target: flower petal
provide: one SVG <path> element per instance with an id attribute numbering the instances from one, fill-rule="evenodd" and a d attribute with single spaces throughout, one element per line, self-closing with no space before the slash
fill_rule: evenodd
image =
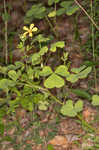
<path id="1" fill-rule="evenodd" d="M 31 33 L 33 32 L 29 33 L 29 37 L 32 37 L 33 34 Z"/>
<path id="2" fill-rule="evenodd" d="M 28 27 L 24 26 L 23 29 L 24 30 L 28 31 L 29 30 Z"/>
<path id="3" fill-rule="evenodd" d="M 25 32 L 23 35 L 23 37 L 27 37 L 26 36 L 28 33 L 29 32 Z"/>
<path id="4" fill-rule="evenodd" d="M 35 27 L 32 29 L 32 32 L 36 32 L 38 29 L 39 28 Z"/>
<path id="5" fill-rule="evenodd" d="M 30 30 L 33 29 L 34 25 L 35 24 L 31 24 L 30 26 Z"/>

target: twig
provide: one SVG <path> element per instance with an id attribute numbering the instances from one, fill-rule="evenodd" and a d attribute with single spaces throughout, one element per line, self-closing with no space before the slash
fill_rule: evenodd
<path id="1" fill-rule="evenodd" d="M 89 19 L 93 24 L 96 28 L 98 31 L 99 29 L 98 25 L 96 25 L 96 23 L 94 21 L 86 11 L 79 3 L 77 0 L 74 0 L 76 4 L 80 7 L 87 16 Z"/>
<path id="2" fill-rule="evenodd" d="M 8 64 L 8 41 L 7 30 L 8 24 L 7 20 L 3 20 L 5 21 L 5 63 Z M 6 9 L 6 4 L 5 0 L 4 1 L 4 12 L 5 16 L 7 12 Z"/>
<path id="3" fill-rule="evenodd" d="M 28 84 L 24 84 L 27 86 L 31 88 L 35 88 L 41 91 L 42 92 L 48 93 L 50 97 L 51 97 L 57 102 L 62 105 L 64 104 L 56 97 L 47 89 L 40 86 L 31 84 L 28 82 L 26 83 Z"/>

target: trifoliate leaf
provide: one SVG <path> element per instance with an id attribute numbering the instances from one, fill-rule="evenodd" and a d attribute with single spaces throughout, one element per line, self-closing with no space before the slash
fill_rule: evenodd
<path id="1" fill-rule="evenodd" d="M 63 86 L 64 86 L 64 80 L 59 76 L 54 73 L 44 81 L 44 86 L 47 88 L 56 88 L 54 87 L 59 88 Z"/>

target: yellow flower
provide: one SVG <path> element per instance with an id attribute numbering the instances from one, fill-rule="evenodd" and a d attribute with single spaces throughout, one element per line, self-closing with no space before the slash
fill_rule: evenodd
<path id="1" fill-rule="evenodd" d="M 31 28 L 29 28 L 25 26 L 24 25 L 23 30 L 27 31 L 22 35 L 25 37 L 26 37 L 28 33 L 30 38 L 31 37 L 33 36 L 33 32 L 35 32 L 39 29 L 36 27 L 34 27 L 34 24 L 31 24 L 30 27 Z"/>

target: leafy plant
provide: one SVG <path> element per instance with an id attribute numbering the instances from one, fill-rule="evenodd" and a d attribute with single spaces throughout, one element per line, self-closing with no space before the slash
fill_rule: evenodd
<path id="1" fill-rule="evenodd" d="M 50 105 L 49 100 L 51 98 L 63 105 L 60 112 L 64 115 L 71 116 L 69 117 L 74 117 L 78 114 L 77 113 L 81 112 L 83 108 L 83 104 L 82 100 L 78 100 L 74 105 L 72 101 L 73 100 L 67 100 L 65 105 L 51 93 L 48 89 L 56 88 L 60 88 L 64 86 L 66 81 L 73 83 L 77 82 L 80 79 L 86 78 L 90 72 L 91 72 L 92 68 L 91 66 L 87 67 L 84 65 L 79 68 L 72 68 L 70 73 L 69 69 L 70 65 L 68 65 L 68 53 L 64 53 L 63 49 L 65 46 L 65 42 L 63 41 L 57 41 L 53 43 L 51 43 L 51 39 L 48 37 L 46 37 L 42 34 L 40 34 L 36 35 L 31 32 L 37 31 L 37 28 L 33 26 L 35 25 L 31 23 L 30 28 L 25 27 L 23 28 L 27 31 L 21 35 L 20 36 L 20 42 L 18 46 L 19 50 L 24 52 L 24 54 L 23 59 L 22 57 L 23 62 L 16 62 L 12 66 L 12 64 L 5 67 L 0 66 L 0 71 L 3 77 L 4 76 L 5 77 L 0 80 L 0 88 L 6 92 L 5 99 L 5 104 L 9 104 L 9 107 L 7 113 L 11 113 L 16 111 L 14 110 L 20 106 L 29 111 L 34 111 L 35 105 L 40 110 L 46 111 Z M 44 57 L 45 55 L 49 57 L 51 53 L 55 53 L 58 49 L 62 49 L 61 53 L 63 53 L 63 55 L 60 59 L 65 63 L 59 65 L 55 68 L 52 69 L 50 66 L 47 65 L 47 60 L 44 66 Z M 90 94 L 89 94 L 85 91 L 77 89 L 71 89 L 71 91 L 79 96 L 79 97 L 84 98 L 90 99 Z M 31 49 L 32 48 L 38 49 L 37 50 L 29 55 L 27 54 Z M 26 45 L 27 37 L 28 35 L 30 38 L 30 45 Z M 53 5 L 53 1 L 49 1 L 49 4 Z M 34 6 L 36 7 L 31 7 L 36 10 L 38 6 Z M 44 82 L 44 87 L 46 88 L 43 88 L 42 83 L 43 80 Z M 28 17 L 32 13 L 32 11 L 30 11 Z M 49 48 L 48 43 L 50 43 L 50 47 Z M 57 4 L 60 1 L 56 1 Z M 14 100 L 13 97 L 13 93 L 14 95 Z M 26 59 L 25 63 L 24 59 Z M 43 7 L 42 5 L 39 6 Z"/>

